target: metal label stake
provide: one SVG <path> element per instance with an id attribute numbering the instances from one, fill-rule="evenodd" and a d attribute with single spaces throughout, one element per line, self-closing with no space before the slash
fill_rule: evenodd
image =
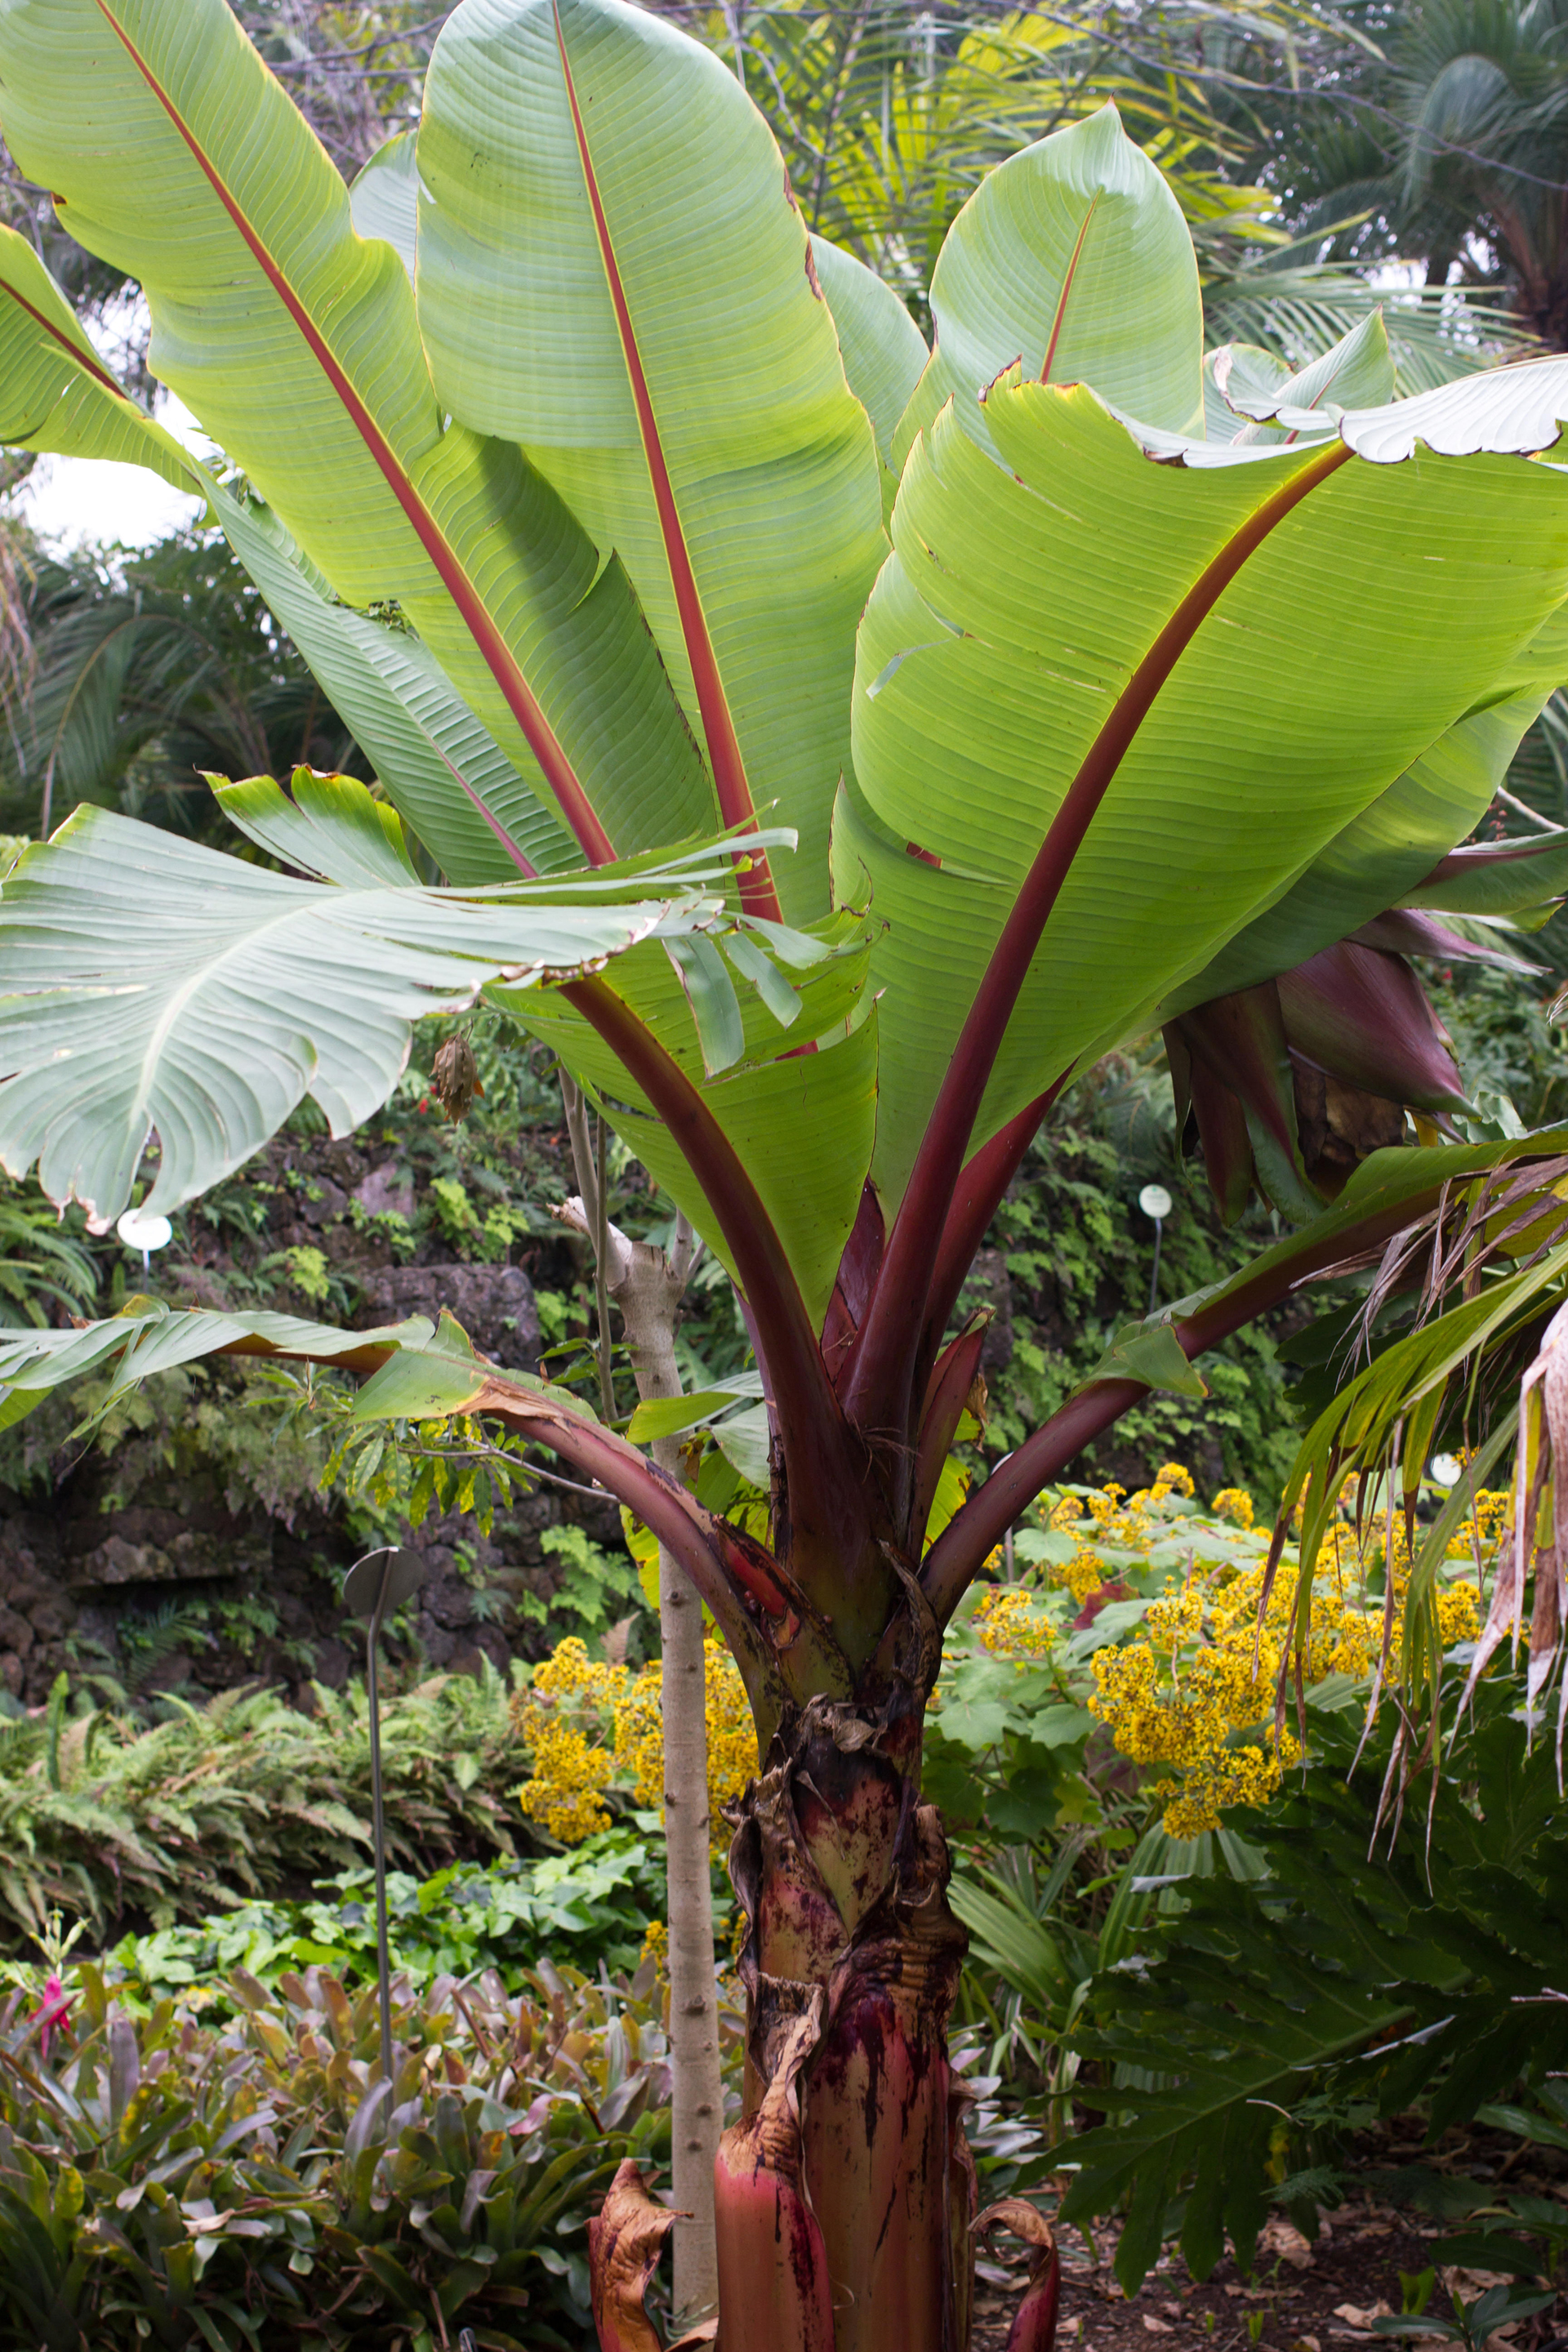
<path id="1" fill-rule="evenodd" d="M 1163 1223 L 1173 1206 L 1170 1192 L 1161 1184 L 1152 1183 L 1143 1187 L 1139 1195 L 1139 1206 L 1154 1224 L 1155 1241 L 1150 1295 L 1149 1314 L 1153 1315 L 1157 1305 L 1160 1259 Z"/>
<path id="2" fill-rule="evenodd" d="M 384 1616 L 418 1591 L 426 1579 L 426 1567 L 420 1555 L 409 1549 L 387 1548 L 363 1556 L 347 1571 L 342 1598 L 348 1614 L 368 1621 L 366 1635 L 366 1675 L 371 1756 L 382 2070 L 390 2100 L 393 2069 L 389 1931 L 386 1889 L 384 1815 L 381 1763 L 378 1678 L 379 1639 Z"/>

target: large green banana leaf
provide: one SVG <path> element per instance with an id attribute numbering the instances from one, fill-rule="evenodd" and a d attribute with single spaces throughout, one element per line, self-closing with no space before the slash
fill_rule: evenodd
<path id="1" fill-rule="evenodd" d="M 517 872 L 511 844 L 537 868 L 549 870 L 559 841 L 553 818 L 542 803 L 519 797 L 514 767 L 494 737 L 462 700 L 422 639 L 335 602 L 324 579 L 293 544 L 279 520 L 256 500 L 242 501 L 215 484 L 208 492 L 227 541 L 372 762 L 387 796 L 447 874 L 466 878 L 509 878 Z M 496 810 L 509 813 L 504 835 Z"/>
<path id="2" fill-rule="evenodd" d="M 441 403 L 468 427 L 520 444 L 601 545 L 623 560 L 689 716 L 705 741 L 724 824 L 767 806 L 801 833 L 801 856 L 775 877 L 786 910 L 803 917 L 824 911 L 826 824 L 845 759 L 855 624 L 884 551 L 876 444 L 865 412 L 847 388 L 834 327 L 772 132 L 720 59 L 653 16 L 605 0 L 470 0 L 446 25 L 432 58 L 419 133 L 418 317 Z M 672 838 L 690 821 L 661 809 L 658 837 Z"/>
<path id="3" fill-rule="evenodd" d="M 751 1166 L 815 1310 L 824 1302 L 875 1137 L 883 1195 L 896 1200 L 973 991 L 1068 784 L 1166 643 L 1173 664 L 1138 715 L 1022 989 L 975 1139 L 1069 1067 L 1255 953 L 1249 925 L 1309 941 L 1413 887 L 1461 834 L 1557 657 L 1543 628 L 1568 587 L 1568 493 L 1554 471 L 1517 461 L 1555 438 L 1564 362 L 1342 418 L 1335 394 L 1382 388 L 1387 358 L 1375 320 L 1294 380 L 1232 364 L 1209 388 L 1230 438 L 1192 442 L 1205 404 L 1195 268 L 1175 203 L 1108 110 L 1000 166 L 955 223 L 932 295 L 942 338 L 930 359 L 897 302 L 853 261 L 806 240 L 770 136 L 731 76 L 668 25 L 607 0 L 466 0 L 439 42 L 417 148 L 395 142 L 349 194 L 219 0 L 0 0 L 0 115 L 22 164 L 57 190 L 73 232 L 138 275 L 154 312 L 153 363 L 251 477 L 267 504 L 208 491 L 231 537 L 374 759 L 388 794 L 459 886 L 630 854 L 773 807 L 805 835 L 798 858 L 770 853 L 785 904 L 822 926 L 829 808 L 838 936 L 869 908 L 871 949 L 805 971 L 795 1002 L 753 932 L 631 946 L 609 978 Z M 61 298 L 0 249 L 23 381 L 10 429 L 39 445 L 184 463 L 96 370 Z M 575 1008 L 530 989 L 514 1005 L 598 1091 L 711 1236 L 708 1203 L 635 1087 Z M 910 448 L 886 561 L 878 476 Z M 419 635 L 353 609 L 391 602 Z"/>
<path id="4" fill-rule="evenodd" d="M 1483 698 L 1568 590 L 1568 486 L 1554 470 L 1500 454 L 1460 460 L 1447 450 L 1541 450 L 1568 414 L 1568 362 L 1547 361 L 1344 419 L 1331 443 L 1280 447 L 1194 445 L 1211 462 L 1201 470 L 1148 460 L 1150 434 L 1123 425 L 1090 391 L 1002 379 L 987 395 L 989 431 L 1010 473 L 979 448 L 949 412 L 910 455 L 894 517 L 894 547 L 860 630 L 855 710 L 855 777 L 834 833 L 839 889 L 882 919 L 873 971 L 882 993 L 878 1181 L 897 1198 L 966 1008 L 1038 844 L 1101 730 L 1129 727 L 1125 749 L 1032 959 L 976 1132 L 976 1142 L 1055 1080 L 1145 1020 Z M 1140 667 L 1161 645 L 1174 662 L 1139 719 Z M 1275 500 L 1293 483 L 1300 496 L 1274 528 Z M 1420 463 L 1394 463 L 1420 435 Z"/>
<path id="5" fill-rule="evenodd" d="M 205 490 L 205 484 L 193 479 L 193 463 L 175 441 L 128 401 L 100 362 L 61 292 L 27 241 L 12 229 L 0 228 L 0 441 L 11 446 L 144 465 L 181 489 Z"/>
<path id="6" fill-rule="evenodd" d="M 733 1064 L 714 1079 L 706 1076 L 689 1008 L 668 958 L 656 949 L 635 949 L 613 966 L 606 984 L 626 1001 L 692 1083 L 748 1171 L 793 1268 L 807 1312 L 820 1324 L 859 1202 L 875 1139 L 878 1110 L 878 1024 L 866 985 L 869 958 L 863 926 L 840 917 L 822 927 L 839 947 L 834 961 L 798 975 L 801 1016 L 784 1035 L 755 999 L 741 999 L 743 1041 Z M 700 1181 L 652 1108 L 602 1040 L 557 992 L 513 1000 L 503 987 L 489 995 L 558 1052 L 604 1104 L 624 1140 L 675 1199 L 732 1273 L 733 1265 Z"/>
<path id="7" fill-rule="evenodd" d="M 924 340 L 901 300 L 887 284 L 854 257 L 818 235 L 810 241 L 819 284 L 833 318 L 848 385 L 866 408 L 873 427 L 880 466 L 885 521 L 890 515 L 899 478 L 893 461 L 893 441 L 900 421 L 930 357 Z"/>
<path id="8" fill-rule="evenodd" d="M 1175 197 L 1152 163 L 1123 132 L 1113 104 L 1021 151 L 989 173 L 952 224 L 933 274 L 930 297 L 937 344 L 894 437 L 896 467 L 951 397 L 963 429 L 991 447 L 980 394 L 1001 371 L 1018 361 L 1026 377 L 1059 383 L 1091 383 L 1105 399 L 1146 422 L 1179 432 L 1201 429 L 1204 404 L 1201 299 L 1193 243 Z"/>
<path id="9" fill-rule="evenodd" d="M 152 366 L 255 481 L 303 551 L 350 604 L 398 602 L 515 767 L 514 783 L 491 804 L 508 832 L 534 799 L 550 811 L 554 867 L 712 828 L 703 770 L 618 562 L 599 549 L 516 448 L 445 422 L 419 340 L 412 290 L 395 250 L 355 235 L 342 179 L 220 0 L 5 0 L 0 10 L 0 121 L 19 164 L 52 190 L 74 236 L 138 278 L 153 311 Z M 458 881 L 500 877 L 499 849 L 482 873 L 457 873 Z"/>
<path id="10" fill-rule="evenodd" d="M 889 511 L 898 477 L 889 468 L 893 436 L 929 357 L 926 342 L 905 306 L 889 285 L 849 252 L 814 233 L 808 242 L 819 288 L 832 318 L 849 388 L 870 417 L 882 469 L 884 520 Z M 361 235 L 383 236 L 395 247 L 412 280 L 416 277 L 419 188 L 416 133 L 403 132 L 384 143 L 364 166 L 350 188 L 353 216 Z"/>
<path id="11" fill-rule="evenodd" d="M 1495 683 L 1481 707 L 1467 714 L 1326 846 L 1275 904 L 1232 939 L 1208 966 L 1161 1003 L 1158 1017 L 1163 1021 L 1194 1004 L 1276 976 L 1354 931 L 1422 885 L 1456 842 L 1466 837 L 1489 807 L 1523 736 L 1554 689 L 1568 678 L 1568 608 L 1556 613 Z M 1562 886 L 1544 862 L 1550 842 L 1544 837 L 1537 852 L 1502 877 L 1511 896 L 1494 887 L 1497 913 L 1531 905 Z M 1422 904 L 1446 904 L 1441 891 Z"/>
<path id="12" fill-rule="evenodd" d="M 510 780 L 510 762 L 416 637 L 342 606 L 268 509 L 213 483 L 141 410 L 69 356 L 58 371 L 80 397 L 55 407 L 39 445 L 79 455 L 104 453 L 153 462 L 207 495 L 230 542 L 371 756 L 392 802 L 450 874 L 515 873 L 510 856 L 496 847 L 494 805 Z M 863 1019 L 864 952 L 804 981 L 793 1034 L 784 1035 L 754 996 L 733 1008 L 743 1035 L 732 1066 L 709 1093 L 711 1114 L 749 1164 L 814 1312 L 824 1309 L 869 1160 L 876 1107 L 875 1022 Z M 506 1009 L 553 1044 L 571 1066 L 614 1100 L 616 1123 L 722 1257 L 725 1245 L 700 1184 L 649 1107 L 584 1021 L 557 996 L 506 994 Z M 694 1084 L 705 1089 L 706 1074 L 691 1010 L 660 943 L 633 949 L 614 982 Z M 913 379 L 907 340 L 882 305 L 865 303 L 856 349 L 886 421 L 893 386 Z M 78 331 L 60 291 L 39 271 L 33 343 L 48 329 L 46 358 Z M 517 807 L 513 794 L 511 836 L 540 863 L 547 862 L 549 814 L 538 805 Z M 258 1082 L 247 1150 L 265 1139 L 298 1097 Z M 324 871 L 320 850 L 274 835 L 261 845 L 303 870 Z M 384 1050 L 342 1097 L 384 1098 Z M 410 234 L 414 216 L 405 182 L 399 198 L 395 158 L 384 165 Z M 58 1160 L 49 1157 L 42 1173 L 53 1184 Z M 20 1035 L 21 1008 L 13 1012 L 11 1036 Z M 892 364 L 877 360 L 881 346 L 891 346 Z M 850 277 L 847 304 L 863 292 Z M 786 863 L 774 844 L 775 872 Z"/>
<path id="13" fill-rule="evenodd" d="M 579 974 L 636 943 L 724 927 L 722 856 L 709 853 L 627 878 L 507 886 L 477 898 L 419 887 L 395 815 L 354 782 L 300 772 L 293 804 L 268 779 L 228 789 L 249 830 L 299 867 L 334 870 L 332 883 L 273 873 L 97 808 L 79 808 L 48 843 L 29 850 L 5 881 L 0 922 L 6 993 L 0 1013 L 0 1162 L 19 1174 L 36 1160 L 51 1198 L 80 1200 L 100 1225 L 125 1206 L 150 1130 L 156 1129 L 162 1154 L 150 1206 L 167 1210 L 209 1188 L 261 1146 L 309 1092 L 339 1134 L 351 1130 L 388 1097 L 405 1066 L 416 1018 L 471 1004 L 485 983 L 504 977 L 511 991 Z"/>
<path id="14" fill-rule="evenodd" d="M 875 1019 L 865 988 L 868 953 L 863 925 L 847 917 L 828 918 L 817 940 L 740 915 L 706 936 L 702 923 L 670 915 L 659 928 L 618 950 L 605 985 L 629 1005 L 651 1041 L 702 1097 L 707 1112 L 738 1155 L 782 1244 L 809 1311 L 824 1313 L 869 1164 L 876 1112 Z M 485 997 L 553 1047 L 595 1095 L 629 1146 L 686 1212 L 725 1265 L 735 1271 L 719 1218 L 682 1151 L 637 1085 L 582 1013 L 561 992 L 499 982 L 485 987 Z M 292 803 L 264 780 L 217 790 L 226 814 L 260 846 L 287 865 L 348 885 L 360 880 L 358 841 L 343 824 L 345 793 L 363 832 L 367 823 L 353 787 L 300 775 Z M 712 887 L 724 869 L 710 849 L 582 880 L 588 897 L 665 887 L 674 878 Z M 551 887 L 553 899 L 573 888 L 564 878 Z M 776 854 L 788 836 L 762 836 Z"/>
<path id="15" fill-rule="evenodd" d="M 1456 842 L 1467 836 L 1489 806 L 1521 741 L 1551 695 L 1568 677 L 1568 611 L 1559 611 L 1487 689 L 1480 702 L 1331 841 L 1271 907 L 1230 940 L 1212 963 L 1159 1006 L 1162 1022 L 1196 1003 L 1277 975 L 1357 929 L 1423 882 Z M 1382 318 L 1373 312 L 1326 354 L 1295 375 L 1268 353 L 1236 347 L 1211 356 L 1205 373 L 1216 379 L 1224 425 L 1217 426 L 1211 402 L 1206 439 L 1269 446 L 1330 432 L 1347 406 L 1387 402 L 1393 394 L 1394 372 Z M 1509 905 L 1521 908 L 1549 894 L 1550 880 L 1529 881 L 1521 871 Z M 1270 420 L 1287 414 L 1290 428 Z"/>
<path id="16" fill-rule="evenodd" d="M 929 358 L 928 346 L 906 307 L 888 283 L 844 248 L 813 232 L 808 242 L 819 288 L 832 318 L 848 386 L 868 412 L 884 469 L 889 467 L 894 433 Z M 395 246 L 411 279 L 416 278 L 419 188 L 416 132 L 402 132 L 386 142 L 363 168 L 350 188 L 353 223 L 363 236 L 381 236 Z"/>
<path id="17" fill-rule="evenodd" d="M 24 239 L 0 230 L 0 319 L 7 373 L 0 388 L 0 437 L 17 446 L 61 454 L 137 462 L 207 500 L 232 547 L 346 720 L 398 808 L 447 871 L 469 880 L 509 879 L 518 871 L 512 844 L 537 867 L 559 862 L 560 827 L 553 813 L 520 792 L 512 762 L 457 693 L 424 644 L 406 630 L 369 617 L 336 602 L 324 577 L 300 551 L 269 510 L 219 486 L 173 437 L 132 403 L 96 359 L 62 293 Z"/>

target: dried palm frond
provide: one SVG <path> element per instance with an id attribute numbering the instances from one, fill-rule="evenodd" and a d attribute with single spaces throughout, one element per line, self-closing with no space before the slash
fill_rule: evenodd
<path id="1" fill-rule="evenodd" d="M 1512 1543 L 1500 1553 L 1488 1618 L 1477 1644 L 1460 1705 L 1461 1716 L 1483 1672 L 1506 1636 L 1517 1659 L 1526 1584 L 1533 1575 L 1534 1599 L 1530 1626 L 1526 1683 L 1527 1715 L 1532 1730 L 1537 1711 L 1562 1658 L 1568 1614 L 1568 1304 L 1553 1315 L 1521 1384 Z M 1559 1790 L 1563 1789 L 1563 1742 L 1568 1722 L 1568 1672 L 1560 1679 L 1555 1744 Z"/>

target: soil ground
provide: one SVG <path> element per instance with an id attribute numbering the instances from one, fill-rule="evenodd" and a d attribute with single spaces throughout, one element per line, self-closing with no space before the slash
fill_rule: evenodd
<path id="1" fill-rule="evenodd" d="M 1379 2336 L 1373 2319 L 1402 2309 L 1401 2276 L 1438 2270 L 1430 2311 L 1447 2314 L 1450 2284 L 1468 2302 L 1500 2279 L 1497 2273 L 1435 2265 L 1428 2245 L 1465 2225 L 1389 2203 L 1377 2196 L 1352 2194 L 1335 2210 L 1322 2214 L 1314 2244 L 1281 2216 L 1265 2224 L 1251 2277 L 1244 2277 L 1229 2253 L 1205 2283 L 1194 2282 L 1180 2253 L 1171 2247 L 1133 2299 L 1125 2298 L 1113 2275 L 1115 2228 L 1094 2231 L 1094 2260 L 1081 2231 L 1062 2232 L 1063 2291 L 1058 2337 L 1058 2352 L 1345 2352 L 1356 2346 L 1392 2347 L 1407 2340 Z M 1010 2241 L 999 2237 L 977 2285 L 973 2352 L 1003 2352 L 1028 2264 Z M 1568 2293 L 1551 2308 L 1491 2337 L 1494 2352 L 1568 2352 Z M 1568 2186 L 1554 2164 L 1541 2174 L 1519 2163 L 1517 2148 L 1505 2186 L 1561 2201 Z M 1471 2143 L 1455 2168 L 1477 2179 L 1491 2170 Z"/>

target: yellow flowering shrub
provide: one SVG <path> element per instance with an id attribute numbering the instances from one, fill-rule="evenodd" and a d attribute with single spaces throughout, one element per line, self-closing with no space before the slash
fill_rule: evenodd
<path id="1" fill-rule="evenodd" d="M 1476 1496 L 1472 1515 L 1462 1521 L 1447 1546 L 1447 1557 L 1480 1558 L 1494 1550 L 1505 1534 L 1512 1535 L 1513 1500 L 1512 1491 L 1480 1489 Z"/>
<path id="2" fill-rule="evenodd" d="M 1181 1464 L 1164 1464 L 1151 1486 L 1131 1494 L 1114 1481 L 1097 1491 L 1068 1490 L 1047 1516 L 1047 1529 L 1077 1538 L 1077 1547 L 1070 1559 L 1054 1570 L 1052 1581 L 1066 1588 L 1081 1608 L 1096 1591 L 1115 1579 L 1120 1564 L 1113 1556 L 1119 1551 L 1142 1559 L 1159 1538 L 1168 1533 L 1162 1508 L 1172 1495 L 1191 1501 L 1195 1492 L 1190 1473 Z"/>
<path id="3" fill-rule="evenodd" d="M 1163 1826 L 1172 1836 L 1191 1837 L 1216 1827 L 1225 1806 L 1267 1802 L 1301 1751 L 1293 1730 L 1275 1728 L 1276 1695 L 1282 1666 L 1292 1647 L 1300 1580 L 1295 1564 L 1281 1560 L 1259 1621 L 1266 1573 L 1264 1533 L 1258 1531 L 1254 1561 L 1207 1558 L 1209 1529 L 1193 1526 L 1186 1577 L 1148 1604 L 1143 1624 L 1132 1640 L 1095 1653 L 1089 1710 L 1107 1725 L 1118 1751 L 1141 1765 L 1169 1768 L 1150 1790 L 1166 1800 Z M 1384 1601 L 1361 1591 L 1361 1560 L 1354 1527 L 1346 1516 L 1331 1527 L 1314 1576 L 1304 1681 L 1310 1685 L 1334 1673 L 1364 1681 L 1379 1664 L 1384 1639 Z M 1480 1624 L 1479 1585 L 1457 1580 L 1440 1585 L 1434 1599 L 1443 1646 L 1477 1636 Z M 1397 1672 L 1411 1558 L 1402 1519 L 1395 1519 L 1392 1564 L 1394 1607 L 1390 1634 L 1389 1673 Z M 1465 1542 L 1449 1545 L 1450 1554 L 1471 1553 L 1477 1539 L 1493 1550 L 1506 1525 L 1507 1496 L 1481 1494 Z M 1252 1531 L 1253 1500 L 1241 1490 L 1226 1489 L 1211 1507 L 1240 1530 Z M 1348 1512 L 1353 1492 L 1340 1498 Z"/>
<path id="4" fill-rule="evenodd" d="M 1043 1657 L 1056 1641 L 1056 1629 L 1042 1612 L 1033 1594 L 1022 1586 L 1002 1589 L 992 1587 L 982 1593 L 970 1622 L 983 1647 L 994 1655 L 1025 1659 Z"/>
<path id="5" fill-rule="evenodd" d="M 522 1811 L 562 1843 L 574 1843 L 610 1825 L 604 1793 L 612 1787 L 627 1791 L 639 1806 L 663 1811 L 663 1735 L 660 1668 L 656 1662 L 637 1672 L 591 1660 L 581 1639 L 573 1635 L 539 1665 L 513 1703 L 520 1730 L 532 1749 L 532 1774 L 517 1793 Z M 722 1808 L 740 1795 L 757 1769 L 754 1731 L 740 1674 L 722 1642 L 710 1637 L 705 1645 L 710 1840 L 715 1853 L 723 1852 L 729 1838 Z"/>
<path id="6" fill-rule="evenodd" d="M 520 1731 L 531 1748 L 533 1772 L 517 1793 L 522 1811 L 562 1843 L 575 1843 L 609 1826 L 611 1816 L 602 1796 L 616 1778 L 616 1758 L 597 1736 L 605 1715 L 612 1711 L 630 1678 L 626 1668 L 591 1660 L 582 1639 L 572 1635 L 535 1668 L 531 1683 L 513 1696 L 512 1708 Z"/>
<path id="7" fill-rule="evenodd" d="M 999 1581 L 981 1591 L 948 1644 L 955 1702 L 938 1711 L 944 1735 L 974 1749 L 998 1722 L 1006 1727 L 988 1769 L 1005 1789 L 1029 1746 L 1029 1727 L 1001 1685 L 985 1681 L 986 1660 L 1011 1660 L 1015 1675 L 1043 1663 L 1054 1675 L 1053 1696 L 1038 1695 L 1034 1704 L 1057 1710 L 1051 1739 L 1069 1736 L 1065 1706 L 1075 1702 L 1105 1727 L 1117 1751 L 1144 1769 L 1171 1835 L 1192 1836 L 1217 1826 L 1226 1807 L 1267 1802 L 1300 1753 L 1293 1720 L 1275 1735 L 1276 1692 L 1294 1640 L 1299 1577 L 1294 1562 L 1281 1561 L 1259 1622 L 1270 1533 L 1245 1488 L 1225 1487 L 1203 1508 L 1187 1471 L 1172 1463 L 1142 1490 L 1063 1488 L 1042 1499 L 1035 1525 L 1014 1538 L 1022 1580 L 1003 1581 L 1000 1557 L 986 1565 Z M 1342 1491 L 1314 1571 L 1305 1679 L 1315 1685 L 1332 1674 L 1364 1683 L 1379 1667 L 1384 1641 L 1384 1598 L 1365 1590 L 1367 1570 L 1381 1570 L 1390 1533 L 1385 1511 L 1356 1536 L 1354 1480 Z M 1480 1576 L 1509 1533 L 1510 1496 L 1483 1491 L 1454 1541 L 1433 1599 L 1443 1648 L 1477 1636 L 1481 1620 Z M 1388 1671 L 1397 1674 L 1411 1562 L 1402 1514 L 1395 1513 L 1388 1566 L 1394 1599 Z M 1074 1632 L 1076 1617 L 1097 1593 L 1128 1605 L 1100 1636 Z M 954 1710 L 967 1701 L 967 1725 Z"/>

